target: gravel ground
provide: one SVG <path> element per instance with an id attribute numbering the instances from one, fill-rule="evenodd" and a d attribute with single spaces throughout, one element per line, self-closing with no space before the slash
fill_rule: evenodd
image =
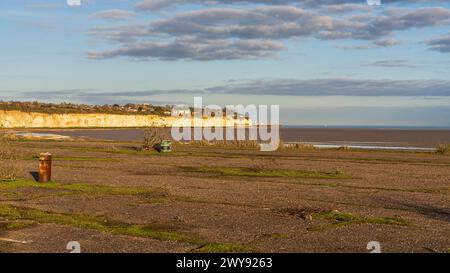
<path id="1" fill-rule="evenodd" d="M 77 184 L 144 190 L 161 194 L 156 196 L 67 191 L 37 187 L 0 188 L 0 204 L 62 215 L 89 215 L 126 225 L 149 226 L 159 231 L 170 231 L 196 238 L 196 242 L 144 237 L 137 235 L 127 235 L 68 224 L 30 219 L 34 224 L 23 227 L 0 230 L 0 237 L 29 242 L 19 243 L 0 241 L 0 252 L 68 252 L 66 246 L 69 241 L 79 241 L 83 252 L 185 252 L 194 251 L 209 243 L 232 244 L 248 251 L 263 252 L 369 252 L 366 248 L 369 241 L 379 241 L 383 252 L 450 252 L 450 156 L 427 153 L 323 150 L 317 151 L 290 151 L 263 153 L 256 151 L 180 146 L 171 154 L 138 153 L 136 143 L 108 142 L 101 141 L 39 142 L 28 141 L 13 143 L 21 149 L 24 157 L 21 161 L 23 179 L 32 180 L 31 172 L 37 170 L 37 160 L 30 157 L 41 152 L 50 152 L 54 155 L 53 180 L 62 185 Z M 329 173 L 340 171 L 348 177 L 325 178 L 309 177 L 273 177 L 221 175 L 223 168 L 301 171 Z M 346 222 L 341 219 L 324 217 L 331 213 L 352 215 L 352 221 Z M 189 171 L 184 167 L 205 168 L 210 171 Z M 389 223 L 386 219 L 400 219 L 400 224 Z M 2 215 L 0 223 L 8 223 L 8 216 Z"/>

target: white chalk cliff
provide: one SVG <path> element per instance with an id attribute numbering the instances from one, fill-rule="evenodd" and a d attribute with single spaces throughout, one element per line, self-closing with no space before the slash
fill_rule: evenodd
<path id="1" fill-rule="evenodd" d="M 28 112 L 0 110 L 0 128 L 115 128 L 138 127 L 169 127 L 173 125 L 177 122 L 180 123 L 180 117 L 166 117 L 154 115 L 131 115 L 105 114 L 101 113 L 95 114 L 52 114 L 33 112 Z M 185 120 L 184 124 L 189 124 L 197 126 L 210 127 L 214 126 L 218 127 L 227 126 L 251 126 L 252 122 L 249 120 L 239 120 L 228 118 L 205 118 Z"/>

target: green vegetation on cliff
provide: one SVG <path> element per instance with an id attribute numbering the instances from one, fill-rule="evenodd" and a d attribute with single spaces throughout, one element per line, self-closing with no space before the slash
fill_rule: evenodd
<path id="1" fill-rule="evenodd" d="M 52 114 L 70 114 L 68 113 L 76 114 L 93 113 L 116 114 L 143 114 L 147 115 L 151 114 L 156 115 L 170 115 L 171 106 L 157 106 L 149 104 L 130 104 L 120 105 L 116 104 L 112 105 L 90 105 L 67 103 L 59 103 L 61 104 L 34 102 L 14 102 L 16 101 L 6 102 L 0 101 L 0 110 L 6 110 L 13 111 L 13 110 L 25 112 L 34 112 Z"/>

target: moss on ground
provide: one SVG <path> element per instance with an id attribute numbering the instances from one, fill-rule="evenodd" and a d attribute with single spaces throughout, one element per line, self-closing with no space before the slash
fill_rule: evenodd
<path id="1" fill-rule="evenodd" d="M 65 168 L 82 169 L 101 169 L 101 167 L 95 166 L 88 166 L 80 164 L 53 164 L 53 166 Z"/>
<path id="2" fill-rule="evenodd" d="M 105 195 L 128 195 L 142 197 L 148 199 L 153 199 L 157 200 L 167 198 L 169 194 L 161 189 L 154 189 L 135 187 L 121 187 L 90 184 L 86 183 L 62 183 L 56 182 L 40 183 L 29 180 L 15 180 L 17 181 L 5 182 L 0 183 L 0 190 L 9 190 L 23 188 L 35 188 L 68 191 L 75 193 L 81 193 L 94 196 Z"/>
<path id="3" fill-rule="evenodd" d="M 244 246 L 239 244 L 225 243 L 210 243 L 203 245 L 198 248 L 194 249 L 193 252 L 208 253 L 248 253 L 255 252 L 252 248 Z"/>
<path id="4" fill-rule="evenodd" d="M 309 227 L 308 230 L 313 231 L 321 231 L 326 230 L 332 228 L 337 228 L 350 225 L 361 224 L 395 225 L 396 226 L 411 226 L 411 224 L 405 220 L 401 218 L 397 217 L 370 217 L 360 216 L 354 215 L 349 213 L 341 212 L 334 210 L 307 208 L 298 209 L 292 208 L 285 208 L 276 210 L 281 213 L 296 216 L 306 220 L 320 219 L 329 222 L 328 224 L 316 225 Z"/>
<path id="5" fill-rule="evenodd" d="M 373 224 L 384 225 L 407 226 L 411 226 L 411 224 L 405 220 L 398 217 L 368 217 L 356 216 L 349 213 L 345 213 L 336 211 L 329 211 L 315 214 L 314 216 L 320 219 L 331 221 L 333 223 L 326 225 L 322 225 L 313 227 L 308 230 L 324 230 L 330 228 L 336 228 L 344 226 L 352 225 L 357 224 Z"/>
<path id="6" fill-rule="evenodd" d="M 181 155 L 178 153 L 173 152 L 169 153 L 160 153 L 155 150 L 140 150 L 136 148 L 131 148 L 131 147 L 127 149 L 121 148 L 113 149 L 93 147 L 65 147 L 61 149 L 68 149 L 85 152 L 97 152 L 113 154 L 131 155 L 150 156 L 154 156 L 161 155 L 165 156 L 170 155 Z"/>
<path id="7" fill-rule="evenodd" d="M 203 199 L 191 197 L 181 196 L 171 196 L 171 200 L 179 202 L 192 203 L 200 204 L 215 205 L 221 205 L 232 206 L 241 207 L 254 208 L 258 208 L 262 206 L 257 204 L 251 203 L 236 203 L 224 201 Z"/>
<path id="8" fill-rule="evenodd" d="M 29 227 L 36 225 L 37 224 L 33 221 L 16 220 L 12 221 L 8 220 L 9 221 L 0 221 L 0 232 L 4 231 L 17 230 Z"/>
<path id="9" fill-rule="evenodd" d="M 39 210 L 35 209 L 15 207 L 10 205 L 1 204 L 0 207 L 0 216 L 16 221 L 27 220 L 34 221 L 40 223 L 50 223 L 84 229 L 88 229 L 117 234 L 149 238 L 164 241 L 174 241 L 195 244 L 199 244 L 200 241 L 196 238 L 190 235 L 179 232 L 163 230 L 147 225 L 137 225 L 114 221 L 110 221 L 109 219 L 95 216 L 75 214 L 65 214 Z"/>
<path id="10" fill-rule="evenodd" d="M 324 212 L 318 213 L 315 215 L 322 219 L 331 220 L 339 222 L 362 221 L 360 222 L 378 224 L 401 225 L 405 225 L 408 223 L 407 222 L 399 218 L 391 217 L 383 217 L 379 218 L 375 217 L 376 218 L 370 217 L 362 217 L 353 215 L 349 213 L 345 213 L 337 211 L 330 211 L 328 212 Z"/>
<path id="11" fill-rule="evenodd" d="M 81 157 L 71 156 L 54 156 L 53 159 L 55 161 L 96 161 L 103 162 L 107 161 L 111 162 L 118 161 L 120 160 L 116 158 L 94 157 L 89 157 L 85 156 Z M 26 156 L 28 157 L 23 157 L 22 160 L 36 160 L 40 157 L 36 156 Z"/>
<path id="12" fill-rule="evenodd" d="M 163 241 L 171 241 L 197 245 L 201 246 L 194 249 L 193 252 L 252 252 L 252 249 L 238 244 L 218 243 L 212 243 L 206 242 L 188 233 L 166 229 L 162 226 L 157 224 L 151 225 L 130 224 L 125 222 L 115 221 L 102 217 L 88 215 L 59 213 L 28 208 L 11 206 L 13 205 L 0 204 L 0 217 L 4 217 L 17 224 L 12 224 L 7 228 L 24 228 L 27 220 L 31 223 L 49 223 L 78 228 L 87 229 L 116 234 L 147 238 Z M 2 226 L 0 224 L 0 231 Z"/>
<path id="13" fill-rule="evenodd" d="M 224 176 L 233 176 L 256 177 L 262 177 L 289 178 L 331 178 L 329 179 L 338 178 L 350 178 L 350 175 L 342 171 L 337 170 L 328 172 L 313 171 L 299 170 L 263 170 L 248 168 L 241 168 L 219 167 L 179 167 L 184 171 L 189 172 L 210 174 Z"/>

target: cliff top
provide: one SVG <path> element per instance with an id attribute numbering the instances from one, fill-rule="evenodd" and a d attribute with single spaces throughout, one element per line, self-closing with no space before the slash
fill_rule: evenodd
<path id="1" fill-rule="evenodd" d="M 170 116 L 171 106 L 157 106 L 149 104 L 130 104 L 120 105 L 116 104 L 112 105 L 91 105 L 67 103 L 62 103 L 58 104 L 52 103 L 30 102 L 18 102 L 14 101 L 6 102 L 0 101 L 0 110 L 15 110 L 25 112 L 35 112 L 51 114 L 65 114 L 70 113 L 81 114 L 94 113 L 113 114 L 134 115 L 138 114 L 147 115 L 151 114 L 153 115 Z"/>

